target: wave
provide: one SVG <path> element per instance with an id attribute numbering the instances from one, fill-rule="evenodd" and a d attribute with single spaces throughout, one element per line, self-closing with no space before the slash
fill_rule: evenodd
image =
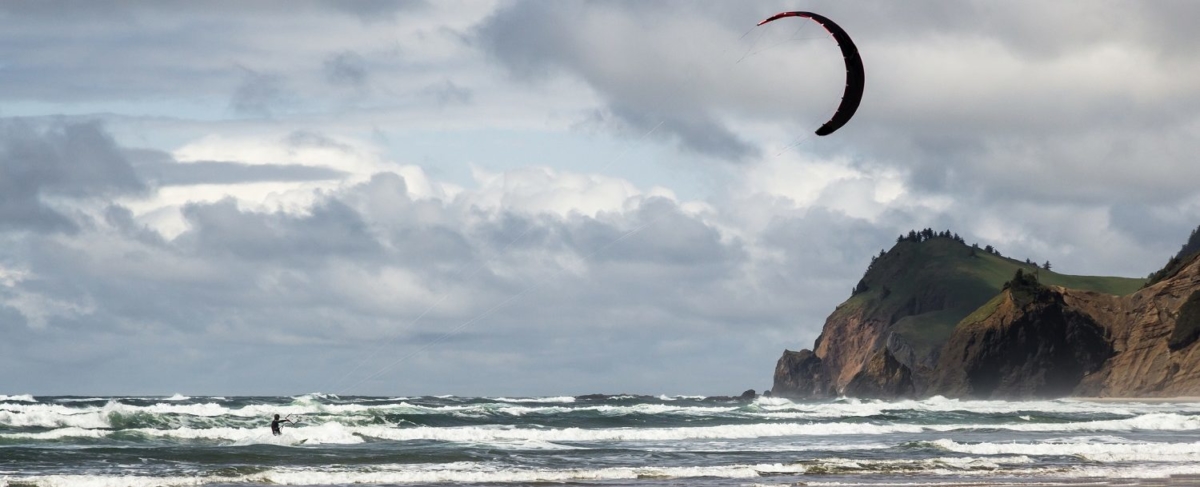
<path id="1" fill-rule="evenodd" d="M 93 417 L 92 427 L 114 426 L 105 419 L 114 413 L 126 416 L 141 414 L 186 416 L 213 418 L 226 417 L 233 419 L 268 418 L 274 414 L 301 416 L 318 415 L 347 420 L 381 414 L 414 415 L 445 415 L 462 418 L 478 418 L 594 414 L 605 417 L 618 417 L 638 415 L 677 415 L 693 417 L 727 415 L 765 418 L 769 416 L 755 411 L 741 411 L 735 407 L 712 407 L 645 403 L 624 406 L 601 404 L 575 406 L 567 402 L 570 396 L 560 398 L 544 399 L 539 402 L 559 405 L 539 406 L 524 405 L 525 399 L 511 399 L 515 402 L 496 402 L 477 404 L 426 405 L 404 402 L 385 404 L 328 404 L 304 401 L 285 405 L 253 404 L 237 407 L 216 402 L 186 403 L 179 401 L 154 403 L 149 405 L 133 405 L 110 399 L 102 406 L 88 405 L 71 407 L 59 404 L 19 403 L 0 403 L 0 425 L 53 427 L 78 424 L 79 418 Z"/>
<path id="2" fill-rule="evenodd" d="M 110 435 L 113 431 L 102 429 L 97 429 L 78 427 L 67 427 L 41 432 L 19 433 L 10 433 L 0 434 L 0 439 L 21 439 L 44 440 L 55 440 L 67 438 L 104 438 Z"/>
<path id="3" fill-rule="evenodd" d="M 657 479 L 661 480 L 698 478 L 753 479 L 769 476 L 821 473 L 841 469 L 864 471 L 876 470 L 926 472 L 957 472 L 997 468 L 1007 461 L 1023 463 L 1023 459 L 1016 457 L 1012 459 L 951 458 L 903 462 L 852 462 L 840 459 L 803 463 L 740 464 L 707 466 L 638 467 L 569 468 L 563 469 L 498 467 L 492 464 L 472 462 L 458 462 L 449 464 L 385 465 L 366 470 L 342 467 L 304 468 L 278 468 L 239 477 L 212 477 L 206 478 L 66 475 L 0 478 L 15 483 L 39 485 L 167 485 L 171 486 L 202 485 L 207 481 L 225 483 L 243 483 L 248 482 L 277 485 L 417 484 L 452 483 L 482 484 L 497 483 L 549 483 Z"/>
<path id="4" fill-rule="evenodd" d="M 821 417 L 864 417 L 901 412 L 944 413 L 966 413 L 974 415 L 1028 415 L 1032 413 L 1043 416 L 1051 415 L 1066 416 L 1088 415 L 1117 416 L 1133 416 L 1143 414 L 1174 412 L 1200 414 L 1200 403 L 1107 403 L 1066 399 L 1026 401 L 964 400 L 935 396 L 927 399 L 891 401 L 847 398 L 831 402 L 794 402 L 787 399 L 775 397 L 759 397 L 753 403 L 756 407 L 769 412 L 801 412 Z"/>
<path id="5" fill-rule="evenodd" d="M 83 412 L 60 405 L 24 405 L 0 404 L 0 426 L 26 428 L 30 427 L 53 428 L 73 427 L 82 428 L 106 428 L 111 426 L 105 415 L 98 411 L 88 412 Z"/>
<path id="6" fill-rule="evenodd" d="M 692 395 L 668 395 L 664 394 L 658 396 L 657 399 L 663 401 L 670 401 L 691 400 L 693 401 L 698 400 L 702 400 L 706 398 L 706 396 Z"/>
<path id="7" fill-rule="evenodd" d="M 249 428 L 225 427 L 200 428 L 184 427 L 169 429 L 147 428 L 131 428 L 118 431 L 76 427 L 61 428 L 44 432 L 2 433 L 0 438 L 45 440 L 72 437 L 98 438 L 116 434 L 179 440 L 210 440 L 235 444 L 361 444 L 365 438 L 396 441 L 411 441 L 422 440 L 515 447 L 522 445 L 537 445 L 541 448 L 564 443 L 625 442 L 655 442 L 685 440 L 766 438 L 788 436 L 811 436 L 877 434 L 892 432 L 919 432 L 922 427 L 914 425 L 893 426 L 841 423 L 815 424 L 769 424 L 674 428 L 552 429 L 487 426 L 453 427 L 424 427 L 399 428 L 388 426 L 348 426 L 333 422 L 317 425 L 286 428 L 282 439 L 272 438 L 266 426 Z"/>
<path id="8" fill-rule="evenodd" d="M 97 397 L 59 397 L 53 399 L 52 402 L 57 403 L 72 403 L 95 402 L 106 401 L 111 400 L 111 398 Z"/>
<path id="9" fill-rule="evenodd" d="M 360 433 L 366 436 L 390 440 L 433 440 L 462 442 L 525 439 L 532 439 L 557 442 L 632 441 L 660 441 L 702 439 L 735 439 L 804 436 L 883 435 L 901 433 L 941 432 L 968 430 L 1005 430 L 1047 432 L 1152 430 L 1157 431 L 1188 431 L 1200 429 L 1200 417 L 1165 414 L 1152 414 L 1122 420 L 1063 423 L 985 425 L 936 425 L 849 423 L 842 422 L 820 423 L 776 423 L 667 428 L 630 428 L 584 429 L 578 428 L 540 429 L 502 427 L 459 427 L 447 428 L 419 427 L 411 428 L 365 427 Z"/>
<path id="10" fill-rule="evenodd" d="M 745 404 L 686 396 L 449 397 L 340 397 L 315 393 L 289 397 L 207 397 L 73 398 L 40 397 L 0 401 L 0 449 L 15 462 L 0 468 L 0 487 L 83 485 L 187 485 L 522 484 L 551 483 L 606 484 L 679 484 L 728 485 L 849 483 L 978 484 L 1010 479 L 1057 484 L 1200 474 L 1200 411 L 1194 403 L 1171 406 L 1053 401 L 963 401 L 941 398 L 913 401 L 844 400 L 805 403 L 766 397 Z M 299 423 L 286 425 L 281 436 L 271 435 L 267 419 L 276 412 L 302 418 Z M 324 465 L 330 458 L 352 458 L 356 461 Z M 110 465 L 138 465 L 114 470 Z"/>
<path id="11" fill-rule="evenodd" d="M 293 401 L 300 403 L 311 403 L 326 400 L 339 400 L 340 398 L 337 394 L 316 392 L 310 393 L 292 397 Z"/>
<path id="12" fill-rule="evenodd" d="M 319 421 L 355 429 L 354 434 L 388 440 L 420 439 L 450 441 L 531 440 L 560 441 L 652 441 L 709 438 L 757 438 L 790 436 L 879 435 L 906 433 L 996 430 L 1027 432 L 1086 432 L 1187 431 L 1200 430 L 1200 416 L 1165 413 L 1153 413 L 1123 419 L 1065 422 L 1016 422 L 989 424 L 923 424 L 900 422 L 805 422 L 737 424 L 680 427 L 587 429 L 581 428 L 524 428 L 513 425 L 416 427 L 406 428 L 378 422 L 380 411 L 400 412 L 408 414 L 446 414 L 462 416 L 528 415 L 588 411 L 604 416 L 675 414 L 709 416 L 730 412 L 727 408 L 680 407 L 656 404 L 625 406 L 596 405 L 579 408 L 518 406 L 509 404 L 426 407 L 406 403 L 370 407 L 358 404 L 289 406 L 253 405 L 234 409 L 215 403 L 184 404 L 160 403 L 144 406 L 134 406 L 110 400 L 104 406 L 79 408 L 56 404 L 0 403 L 0 427 L 111 429 L 126 431 L 145 429 L 183 430 L 200 429 L 253 430 L 251 423 L 263 421 L 274 413 L 295 415 L 307 422 Z"/>
<path id="13" fill-rule="evenodd" d="M 0 476 L 0 485 L 73 485 L 190 486 L 217 483 L 225 484 L 248 483 L 278 485 L 344 485 L 371 484 L 400 485 L 423 484 L 508 484 L 606 482 L 634 480 L 737 479 L 747 480 L 785 476 L 817 475 L 805 479 L 804 485 L 882 485 L 865 474 L 918 475 L 902 485 L 939 485 L 937 481 L 921 481 L 941 477 L 952 479 L 993 477 L 1035 479 L 1044 482 L 1060 479 L 1082 482 L 1093 480 L 1164 478 L 1175 475 L 1192 475 L 1200 473 L 1199 465 L 1145 466 L 1030 466 L 1033 462 L 1026 456 L 1006 457 L 944 457 L 915 460 L 875 461 L 871 460 L 821 459 L 795 463 L 740 464 L 701 466 L 567 468 L 512 468 L 477 462 L 459 462 L 444 464 L 377 465 L 370 468 L 340 467 L 278 467 L 255 473 L 235 476 L 183 477 L 179 476 L 87 475 Z M 829 474 L 851 474 L 827 482 Z M 964 485 L 961 481 L 951 480 L 954 485 Z M 997 485 L 986 481 L 982 485 Z"/>
<path id="14" fill-rule="evenodd" d="M 178 394 L 169 398 L 53 398 L 51 403 L 82 403 L 106 401 L 111 409 L 114 403 L 156 414 L 183 414 L 199 416 L 227 415 L 241 417 L 253 417 L 275 414 L 349 414 L 378 411 L 406 414 L 431 414 L 456 413 L 472 417 L 493 415 L 568 414 L 584 412 L 600 412 L 607 416 L 634 415 L 721 415 L 752 419 L 805 419 L 864 418 L 929 413 L 930 419 L 947 416 L 939 413 L 961 413 L 950 415 L 958 420 L 975 417 L 1006 419 L 1015 418 L 1034 423 L 1048 419 L 1058 422 L 1068 419 L 1110 419 L 1155 414 L 1171 414 L 1200 415 L 1200 403 L 1182 404 L 1121 404 L 1063 400 L 1049 401 L 969 401 L 937 397 L 916 401 L 886 401 L 847 399 L 831 402 L 797 402 L 775 397 L 760 397 L 748 404 L 708 403 L 691 396 L 604 396 L 600 399 L 589 398 L 584 402 L 572 396 L 498 398 L 465 400 L 452 396 L 447 400 L 424 398 L 362 398 L 343 400 L 332 394 L 312 393 L 291 398 L 291 402 L 275 403 L 258 401 L 247 404 L 216 397 L 195 399 Z M 0 401 L 0 409 L 8 409 L 17 404 L 45 404 L 28 395 L 0 396 L 11 400 L 7 402 Z M 153 402 L 153 405 L 131 405 L 127 402 Z M 86 411 L 97 406 L 85 405 L 79 410 Z"/>
<path id="15" fill-rule="evenodd" d="M 922 431 L 922 427 L 917 425 L 882 425 L 843 423 L 803 424 L 761 424 L 666 428 L 625 428 L 591 429 L 573 428 L 551 429 L 521 428 L 487 426 L 483 427 L 453 427 L 449 428 L 419 427 L 408 428 L 364 427 L 358 429 L 361 435 L 373 438 L 398 441 L 429 440 L 465 443 L 497 443 L 518 440 L 535 440 L 555 443 L 620 442 L 648 442 L 711 439 L 743 439 L 794 436 L 865 435 L 903 432 L 913 433 Z"/>
<path id="16" fill-rule="evenodd" d="M 10 395 L 6 395 L 0 394 L 0 402 L 36 402 L 36 399 L 32 395 L 28 394 Z"/>
<path id="17" fill-rule="evenodd" d="M 1122 443 L 1085 441 L 1046 441 L 1034 443 L 961 443 L 946 438 L 928 442 L 937 448 L 960 453 L 989 455 L 1018 454 L 1044 456 L 1071 456 L 1102 463 L 1127 462 L 1187 462 L 1200 463 L 1200 443 Z"/>
<path id="18" fill-rule="evenodd" d="M 573 396 L 559 396 L 555 397 L 538 397 L 510 398 L 502 397 L 492 398 L 492 400 L 508 403 L 574 403 L 577 399 Z"/>
<path id="19" fill-rule="evenodd" d="M 1200 429 L 1200 416 L 1183 415 L 1171 413 L 1152 413 L 1124 419 L 1104 420 L 1058 423 L 1018 423 L 987 425 L 943 426 L 930 427 L 936 431 L 948 431 L 956 429 L 964 429 L 987 430 L 993 429 L 1028 432 L 1082 431 L 1091 432 L 1114 431 L 1187 431 Z"/>

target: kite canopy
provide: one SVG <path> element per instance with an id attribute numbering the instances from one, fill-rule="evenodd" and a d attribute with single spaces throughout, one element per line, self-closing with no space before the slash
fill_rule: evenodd
<path id="1" fill-rule="evenodd" d="M 849 121 L 856 111 L 861 101 L 865 79 L 865 74 L 861 58 L 855 45 L 846 32 L 830 19 L 816 13 L 801 11 L 791 11 L 777 14 L 759 23 L 760 26 L 778 19 L 786 17 L 801 17 L 810 19 L 817 22 L 830 32 L 838 44 L 843 55 L 847 73 L 845 89 L 841 102 L 832 117 L 817 130 L 815 135 L 822 136 L 830 134 L 837 130 Z"/>

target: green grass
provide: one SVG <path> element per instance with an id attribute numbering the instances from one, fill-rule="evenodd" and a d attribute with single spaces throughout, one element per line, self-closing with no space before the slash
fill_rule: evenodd
<path id="1" fill-rule="evenodd" d="M 934 352 L 934 348 L 939 347 L 949 336 L 964 314 L 971 312 L 962 308 L 931 312 L 902 318 L 894 324 L 892 331 L 903 337 L 911 345 L 918 356 L 922 356 Z"/>
<path id="2" fill-rule="evenodd" d="M 934 238 L 923 242 L 901 241 L 873 264 L 863 279 L 869 288 L 843 303 L 835 313 L 863 313 L 874 318 L 894 322 L 891 330 L 906 340 L 919 353 L 930 353 L 940 347 L 963 319 L 981 314 L 980 319 L 994 312 L 995 304 L 989 309 L 985 306 L 998 296 L 1004 284 L 1012 279 L 1018 269 L 1036 274 L 1040 283 L 1116 295 L 1130 294 L 1141 288 L 1146 280 L 1137 278 L 1091 276 L 1076 276 L 1061 274 L 1019 261 L 994 255 L 947 238 Z"/>
<path id="3" fill-rule="evenodd" d="M 1036 273 L 1041 284 L 1060 286 L 1073 289 L 1091 291 L 1115 295 L 1127 295 L 1140 289 L 1147 280 L 1143 278 L 1109 277 L 1105 276 L 1079 276 L 1063 274 L 1033 266 L 1020 261 L 988 254 L 978 253 L 978 261 L 959 270 L 975 275 L 999 290 L 1003 283 L 1011 280 L 1018 268 L 1027 273 Z"/>
<path id="4" fill-rule="evenodd" d="M 986 319 L 996 312 L 1000 305 L 1005 299 L 1003 294 L 998 294 L 983 305 L 973 311 L 964 318 L 962 318 L 958 323 L 967 324 L 976 323 Z"/>

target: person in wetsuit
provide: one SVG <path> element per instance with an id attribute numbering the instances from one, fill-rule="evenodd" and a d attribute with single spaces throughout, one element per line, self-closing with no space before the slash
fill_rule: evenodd
<path id="1" fill-rule="evenodd" d="M 279 414 L 275 414 L 274 419 L 271 423 L 271 428 L 273 435 L 281 435 L 281 423 L 284 422 L 292 423 L 291 419 L 282 419 L 281 421 Z"/>

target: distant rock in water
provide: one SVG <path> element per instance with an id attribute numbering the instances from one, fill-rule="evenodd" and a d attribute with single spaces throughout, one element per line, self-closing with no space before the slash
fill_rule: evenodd
<path id="1" fill-rule="evenodd" d="M 834 396 L 835 392 L 829 376 L 829 369 L 815 353 L 809 350 L 802 350 L 798 352 L 784 350 L 784 354 L 778 361 L 775 373 L 774 385 L 771 390 L 773 395 L 778 396 L 808 398 L 825 398 Z"/>
<path id="2" fill-rule="evenodd" d="M 740 396 L 713 396 L 705 397 L 703 401 L 710 402 L 751 402 L 755 400 L 757 396 L 755 390 L 752 389 L 744 391 Z"/>
<path id="3" fill-rule="evenodd" d="M 784 351 L 775 368 L 772 395 L 795 398 L 828 398 L 840 396 L 871 398 L 924 397 L 934 395 L 970 398 L 1040 398 L 1070 396 L 1165 396 L 1200 395 L 1200 283 L 1200 255 L 1172 258 L 1170 271 L 1149 286 L 1143 279 L 1065 275 L 1051 272 L 1047 262 L 1044 266 L 1002 257 L 995 249 L 969 246 L 955 236 L 929 233 L 928 237 L 899 239 L 895 246 L 875 259 L 851 296 L 830 315 L 812 350 Z"/>

